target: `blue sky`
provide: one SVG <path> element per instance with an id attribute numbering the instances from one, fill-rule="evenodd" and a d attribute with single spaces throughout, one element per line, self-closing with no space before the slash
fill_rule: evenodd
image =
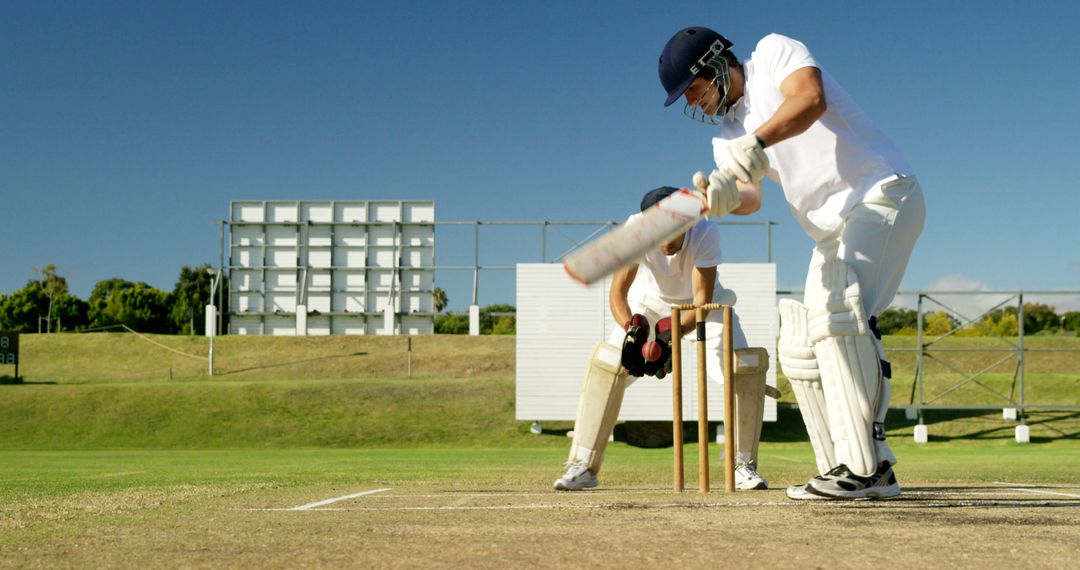
<path id="1" fill-rule="evenodd" d="M 96 281 L 118 276 L 171 290 L 181 266 L 218 260 L 217 220 L 227 217 L 230 199 L 434 199 L 439 220 L 622 220 L 635 209 L 642 192 L 659 185 L 688 185 L 691 172 L 711 167 L 710 130 L 683 118 L 678 107 L 665 108 L 655 68 L 660 48 L 675 31 L 688 25 L 709 25 L 734 41 L 736 53 L 745 59 L 761 36 L 776 31 L 800 39 L 904 152 L 921 179 L 928 203 L 928 222 L 901 289 L 1080 290 L 1080 175 L 1077 171 L 1080 77 L 1073 40 L 1080 4 L 1073 2 L 913 2 L 297 2 L 4 2 L 0 28 L 0 220 L 5 259 L 0 266 L 0 292 L 22 287 L 36 268 L 53 262 L 84 299 Z M 772 245 L 781 287 L 800 287 L 811 244 L 795 224 L 777 187 L 771 187 L 762 211 L 748 219 L 778 221 Z M 494 232 L 482 242 L 482 264 L 539 261 L 539 231 L 507 239 Z M 725 237 L 730 260 L 762 261 L 761 235 L 734 228 Z M 488 273 L 481 282 L 481 304 L 513 301 L 513 275 Z M 437 246 L 441 265 L 471 260 L 471 241 L 443 233 Z M 470 292 L 466 276 L 438 275 L 455 309 L 465 308 Z M 1080 310 L 1080 300 L 1062 296 L 1046 302 Z"/>

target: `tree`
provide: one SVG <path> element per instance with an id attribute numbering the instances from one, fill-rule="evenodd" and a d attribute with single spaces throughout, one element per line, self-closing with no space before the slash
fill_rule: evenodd
<path id="1" fill-rule="evenodd" d="M 88 317 L 88 303 L 69 293 L 65 292 L 55 299 L 53 310 L 53 314 L 57 321 L 57 325 L 55 330 L 81 330 L 86 328 L 89 322 Z"/>
<path id="2" fill-rule="evenodd" d="M 1019 331 L 1018 310 L 1014 307 L 1008 307 L 991 312 L 985 317 L 982 322 L 985 327 L 994 335 L 1007 336 L 1017 336 Z"/>
<path id="3" fill-rule="evenodd" d="M 449 300 L 447 294 L 443 289 L 436 287 L 433 292 L 435 313 L 441 313 L 446 308 Z"/>
<path id="4" fill-rule="evenodd" d="M 142 282 L 134 283 L 121 279 L 116 278 L 102 281 L 95 285 L 89 300 L 89 319 L 92 328 L 123 324 L 139 332 L 170 333 L 175 331 L 170 318 L 171 295 Z"/>
<path id="5" fill-rule="evenodd" d="M 88 316 L 90 328 L 99 328 L 119 324 L 109 313 L 108 306 L 110 299 L 121 291 L 134 286 L 134 283 L 118 278 L 113 278 L 100 281 L 94 286 L 88 299 Z"/>
<path id="6" fill-rule="evenodd" d="M 516 313 L 515 306 L 507 304 L 494 304 L 481 308 L 480 313 L 480 330 L 481 334 L 514 334 L 515 324 L 516 318 L 508 315 L 493 315 L 493 313 Z M 500 327 L 501 332 L 495 333 L 496 324 L 503 319 L 508 319 Z"/>
<path id="7" fill-rule="evenodd" d="M 480 334 L 495 334 L 499 335 L 506 334 L 515 334 L 516 328 L 516 317 L 509 315 L 496 315 L 492 313 L 515 313 L 515 306 L 506 304 L 497 304 L 480 308 Z M 468 315 L 454 315 L 447 314 L 435 316 L 434 329 L 437 334 L 469 334 L 469 320 Z"/>
<path id="8" fill-rule="evenodd" d="M 435 317 L 434 324 L 435 333 L 440 334 L 468 334 L 469 330 L 469 320 L 467 315 L 457 315 L 443 314 Z"/>
<path id="9" fill-rule="evenodd" d="M 496 335 L 512 335 L 516 334 L 516 318 L 511 316 L 501 316 L 495 321 L 491 330 L 491 334 Z"/>
<path id="10" fill-rule="evenodd" d="M 1068 331 L 1072 331 L 1080 334 L 1080 311 L 1069 311 L 1061 315 L 1062 324 L 1062 328 Z"/>
<path id="11" fill-rule="evenodd" d="M 181 334 L 188 334 L 205 333 L 205 322 L 206 306 L 209 302 L 213 277 L 209 270 L 210 264 L 204 264 L 194 268 L 187 266 L 183 266 L 172 293 L 172 304 L 170 314 L 170 318 L 173 328 Z"/>
<path id="12" fill-rule="evenodd" d="M 1043 331 L 1052 331 L 1058 328 L 1060 320 L 1053 307 L 1040 303 L 1024 303 L 1024 329 L 1025 335 L 1032 334 L 1036 334 Z"/>
<path id="13" fill-rule="evenodd" d="M 114 296 L 114 302 L 109 304 L 117 321 L 139 332 L 145 332 L 166 334 L 176 332 L 169 318 L 171 301 L 170 294 L 152 287 L 145 283 L 140 282 L 129 288 L 123 290 Z"/>
<path id="14" fill-rule="evenodd" d="M 42 291 L 48 300 L 48 303 L 45 315 L 47 325 L 46 332 L 52 332 L 52 327 L 53 307 L 56 300 L 60 295 L 67 293 L 68 286 L 65 278 L 57 274 L 55 264 L 48 264 L 43 268 L 34 270 L 41 275 L 39 281 Z"/>
<path id="15" fill-rule="evenodd" d="M 899 333 L 906 330 L 916 330 L 918 325 L 918 311 L 899 308 L 888 308 L 877 316 L 878 325 L 883 335 L 891 335 Z"/>
<path id="16" fill-rule="evenodd" d="M 941 336 L 947 334 L 958 326 L 958 322 L 948 313 L 944 311 L 939 311 L 924 317 L 924 330 L 927 335 L 934 336 Z"/>
<path id="17" fill-rule="evenodd" d="M 48 298 L 38 281 L 29 281 L 26 286 L 8 295 L 3 296 L 3 300 L 0 304 L 0 329 L 22 333 L 38 332 L 38 319 L 44 316 L 49 304 Z"/>

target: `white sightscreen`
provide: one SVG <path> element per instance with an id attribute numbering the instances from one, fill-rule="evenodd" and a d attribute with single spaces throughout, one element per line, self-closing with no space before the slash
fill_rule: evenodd
<path id="1" fill-rule="evenodd" d="M 606 341 L 614 324 L 608 308 L 609 280 L 586 287 L 569 279 L 560 264 L 517 264 L 516 417 L 520 420 L 574 420 L 582 381 L 591 352 L 597 342 Z M 771 353 L 767 383 L 776 387 L 776 266 L 770 262 L 718 265 L 718 278 L 722 286 L 735 292 L 738 299 L 735 307 L 750 346 L 763 346 Z M 626 392 L 620 414 L 620 420 L 670 420 L 672 416 L 670 379 L 658 380 L 646 378 L 634 382 Z M 683 417 L 695 419 L 697 406 L 695 350 L 691 334 L 683 338 Z M 709 384 L 709 416 L 714 422 L 723 419 L 723 392 L 721 383 Z M 776 421 L 776 400 L 766 398 L 765 421 Z"/>

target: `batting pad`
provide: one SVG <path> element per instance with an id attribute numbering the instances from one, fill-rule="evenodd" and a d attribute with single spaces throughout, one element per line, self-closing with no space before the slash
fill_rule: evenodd
<path id="1" fill-rule="evenodd" d="M 778 306 L 781 320 L 780 335 L 778 345 L 779 359 L 783 373 L 787 376 L 799 406 L 800 412 L 812 444 L 819 473 L 823 475 L 837 466 L 834 445 L 829 426 L 827 407 L 816 356 L 809 344 L 808 331 L 808 312 L 806 307 L 800 303 L 789 299 L 781 299 Z"/>
<path id="2" fill-rule="evenodd" d="M 735 441 L 736 461 L 756 466 L 764 412 L 766 375 L 769 365 L 769 358 L 767 350 L 761 347 L 735 349 L 734 389 L 735 393 Z"/>
<path id="3" fill-rule="evenodd" d="M 822 266 L 821 290 L 808 293 L 808 300 L 813 292 L 826 302 L 809 310 L 808 333 L 817 359 L 837 461 L 848 466 L 855 475 L 868 476 L 874 473 L 880 461 L 887 460 L 894 464 L 895 458 L 884 441 L 884 433 L 875 434 L 874 425 L 880 410 L 888 404 L 881 399 L 889 396 L 881 370 L 881 360 L 877 343 L 868 325 L 856 276 L 843 260 L 828 260 Z"/>
<path id="4" fill-rule="evenodd" d="M 627 375 L 621 365 L 621 348 L 601 341 L 593 350 L 583 383 L 576 416 L 573 441 L 569 456 L 570 461 L 578 460 L 586 462 L 590 471 L 595 475 L 599 471 L 608 439 L 612 432 L 619 413 L 625 389 Z"/>

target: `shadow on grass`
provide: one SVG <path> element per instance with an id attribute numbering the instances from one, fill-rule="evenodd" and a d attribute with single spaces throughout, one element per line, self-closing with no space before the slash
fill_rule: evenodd
<path id="1" fill-rule="evenodd" d="M 0 375 L 0 385 L 56 385 L 59 383 L 55 381 L 27 381 L 22 377 L 16 377 L 8 375 Z"/>
<path id="2" fill-rule="evenodd" d="M 1002 420 L 999 413 L 985 410 L 923 410 L 923 421 L 928 427 L 928 442 L 943 442 L 957 440 L 1012 440 L 1015 436 L 1015 428 L 1019 423 Z M 1053 436 L 1031 436 L 1030 443 L 1044 443 L 1064 439 L 1080 439 L 1080 411 L 1040 411 L 1027 413 L 1026 424 L 1032 428 L 1036 427 L 1053 432 Z M 764 423 L 761 441 L 774 442 L 809 442 L 798 408 L 790 404 L 780 404 L 777 408 L 777 421 Z M 919 423 L 918 419 L 908 419 L 903 409 L 890 409 L 886 417 L 886 427 L 890 438 L 899 437 L 910 437 Z"/>
<path id="3" fill-rule="evenodd" d="M 4 375 L 0 377 L 0 385 L 55 385 L 59 383 L 53 381 L 26 381 L 21 377 L 17 378 L 12 376 Z"/>
<path id="4" fill-rule="evenodd" d="M 356 352 L 354 353 L 328 356 L 275 363 L 232 370 L 225 370 L 221 371 L 215 370 L 215 374 L 224 376 L 259 370 L 282 367 L 292 366 L 310 363 L 351 357 L 366 356 L 368 352 Z"/>
<path id="5" fill-rule="evenodd" d="M 944 442 L 958 440 L 1013 440 L 1015 436 L 1015 429 L 1019 422 L 1003 420 L 999 413 L 977 410 L 966 411 L 958 410 L 923 410 L 924 423 L 928 426 L 928 442 Z M 1072 411 L 1039 411 L 1027 413 L 1024 423 L 1031 428 L 1038 428 L 1055 433 L 1052 435 L 1030 436 L 1030 443 L 1047 443 L 1058 440 L 1075 440 L 1080 438 L 1080 412 Z M 890 431 L 896 427 L 911 434 L 918 420 L 909 420 L 900 412 L 894 422 L 891 410 L 889 420 Z M 947 433 L 935 433 L 935 426 L 946 427 Z"/>
<path id="6" fill-rule="evenodd" d="M 1044 443 L 1060 439 L 1069 439 L 1073 440 L 1080 439 L 1080 412 L 1042 412 L 1038 416 L 1052 416 L 1050 417 L 1033 417 L 1029 415 L 1026 422 L 1030 426 L 1040 426 L 1057 434 L 1052 437 L 1032 437 L 1031 441 L 1035 443 Z M 1071 424 L 1064 423 L 1071 420 Z M 1066 429 L 1060 429 L 1063 425 Z"/>
<path id="7" fill-rule="evenodd" d="M 929 441 L 945 442 L 955 440 L 1013 440 L 1017 423 L 1002 420 L 998 414 L 984 410 L 923 410 L 923 422 L 928 425 Z M 1080 412 L 1071 411 L 1029 413 L 1026 420 L 1027 425 L 1053 432 L 1053 436 L 1031 436 L 1030 443 L 1046 443 L 1063 439 L 1080 439 Z M 673 443 L 670 422 L 626 422 L 615 426 L 614 439 L 639 447 L 651 448 L 670 447 Z M 790 404 L 780 404 L 777 408 L 777 421 L 763 423 L 761 442 L 810 442 L 798 408 Z M 890 438 L 910 438 L 919 420 L 908 419 L 903 409 L 890 409 L 886 417 L 886 425 Z M 685 443 L 696 443 L 698 438 L 696 422 L 686 422 L 683 427 Z M 716 441 L 717 431 L 723 429 L 723 423 L 709 423 L 709 441 Z M 544 435 L 564 437 L 572 427 L 565 429 L 544 429 Z"/>

